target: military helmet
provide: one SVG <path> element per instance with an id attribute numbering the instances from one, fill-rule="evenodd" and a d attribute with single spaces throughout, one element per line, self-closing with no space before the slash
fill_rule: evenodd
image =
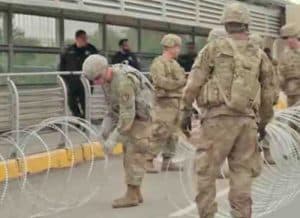
<path id="1" fill-rule="evenodd" d="M 168 34 L 164 36 L 161 41 L 161 45 L 165 47 L 172 47 L 177 46 L 175 45 L 181 46 L 182 42 L 182 40 L 178 35 L 172 34 Z"/>
<path id="2" fill-rule="evenodd" d="M 234 22 L 236 23 L 249 24 L 251 19 L 250 17 L 250 13 L 247 8 L 247 7 L 240 3 L 234 3 L 230 4 L 225 7 L 223 15 L 221 21 L 223 24 L 228 23 Z"/>
<path id="3" fill-rule="evenodd" d="M 259 48 L 263 49 L 264 45 L 264 39 L 258 34 L 251 34 L 249 37 L 250 42 L 254 45 L 259 46 Z"/>
<path id="4" fill-rule="evenodd" d="M 300 35 L 300 30 L 297 26 L 296 24 L 292 23 L 291 24 L 287 24 L 282 27 L 280 31 L 280 36 L 283 37 L 299 37 Z"/>
<path id="5" fill-rule="evenodd" d="M 83 65 L 83 69 L 82 69 L 84 74 L 87 78 L 88 79 L 92 81 L 93 80 L 99 76 L 104 74 L 105 73 L 107 68 L 108 68 L 108 63 L 107 59 L 104 56 L 97 54 L 89 56 L 84 62 Z"/>
<path id="6" fill-rule="evenodd" d="M 226 37 L 227 35 L 227 33 L 225 29 L 223 28 L 215 28 L 211 30 L 208 37 L 207 41 L 210 42 L 211 42 L 217 39 L 221 39 Z"/>

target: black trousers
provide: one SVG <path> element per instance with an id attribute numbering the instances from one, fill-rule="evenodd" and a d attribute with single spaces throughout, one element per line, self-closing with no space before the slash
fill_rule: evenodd
<path id="1" fill-rule="evenodd" d="M 80 79 L 80 77 L 73 75 L 71 76 L 65 76 L 63 77 L 65 82 L 67 86 L 68 92 L 68 104 L 73 116 L 81 118 L 85 118 L 85 94 L 84 87 Z"/>

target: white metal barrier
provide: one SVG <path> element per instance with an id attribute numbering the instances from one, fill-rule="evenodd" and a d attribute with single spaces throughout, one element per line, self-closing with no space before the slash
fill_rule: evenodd
<path id="1" fill-rule="evenodd" d="M 12 129 L 12 125 L 11 118 L 12 120 L 11 114 L 12 104 L 12 100 L 8 86 L 4 86 L 0 88 L 0 132 L 3 132 Z"/>
<path id="2" fill-rule="evenodd" d="M 61 76 L 73 74 L 76 75 L 81 75 L 81 72 L 43 72 L 41 73 L 14 73 L 0 74 L 0 79 L 5 80 L 6 84 L 0 87 L 0 132 L 15 131 L 16 133 L 13 137 L 16 142 L 19 142 L 20 138 L 19 131 L 30 126 L 38 124 L 43 120 L 55 117 L 70 116 L 68 105 L 68 98 L 67 87 Z M 81 81 L 84 87 L 86 102 L 86 120 L 91 124 L 93 120 L 97 121 L 101 121 L 107 112 L 107 99 L 104 88 L 99 85 L 90 85 L 90 83 L 85 77 L 81 77 Z M 56 84 L 50 85 L 39 85 L 35 86 L 29 85 L 18 85 L 16 82 L 19 77 L 25 77 L 32 78 L 38 76 L 51 76 L 56 77 Z"/>
<path id="3" fill-rule="evenodd" d="M 198 27 L 210 29 L 220 25 L 220 20 L 224 7 L 229 2 L 236 1 L 238 0 L 175 0 L 118 0 L 35 0 L 0 0 L 0 3 L 23 5 L 26 7 L 37 8 L 56 8 L 60 10 L 79 11 L 89 13 L 95 13 L 103 15 L 113 15 L 130 17 L 138 19 L 144 19 L 154 21 Z M 285 0 L 250 0 L 244 2 L 251 13 L 251 17 L 252 21 L 250 27 L 254 31 L 260 34 L 273 37 L 277 37 L 281 24 L 281 10 L 279 6 L 283 7 L 289 2 Z M 258 3 L 266 5 L 266 6 L 254 4 Z"/>
<path id="4" fill-rule="evenodd" d="M 0 101 L 0 132 L 12 131 L 12 136 L 17 144 L 20 142 L 20 130 L 27 128 L 27 127 L 39 124 L 43 120 L 55 117 L 68 116 L 69 114 L 68 105 L 67 88 L 61 76 L 63 74 L 71 74 L 64 72 L 51 72 L 47 73 L 18 73 L 0 74 L 0 78 L 7 81 L 1 88 Z M 24 84 L 20 85 L 15 81 L 20 77 L 27 77 L 32 78 L 38 76 L 51 76 L 56 77 L 56 83 L 52 85 L 40 85 L 36 86 Z M 68 130 L 64 128 L 65 135 Z"/>
<path id="5" fill-rule="evenodd" d="M 89 81 L 85 77 L 81 77 L 81 80 L 83 84 L 85 91 L 85 95 L 86 113 L 86 117 L 85 117 L 91 124 L 93 120 L 99 120 L 103 119 L 107 111 L 108 101 L 107 103 L 108 100 L 105 88 L 103 86 L 99 85 L 91 85 Z"/>

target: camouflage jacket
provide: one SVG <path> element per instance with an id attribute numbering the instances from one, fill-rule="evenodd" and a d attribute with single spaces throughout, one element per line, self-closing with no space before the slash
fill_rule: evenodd
<path id="1" fill-rule="evenodd" d="M 130 131 L 134 122 L 136 118 L 136 108 L 135 102 L 137 87 L 136 81 L 131 80 L 130 78 L 121 72 L 113 71 L 113 79 L 110 84 L 107 88 L 108 92 L 109 110 L 109 115 L 114 119 L 112 120 L 117 120 L 116 128 L 120 134 L 125 134 Z"/>
<path id="2" fill-rule="evenodd" d="M 280 81 L 281 87 L 285 93 L 285 94 L 289 96 L 296 95 L 300 95 L 300 49 L 296 50 L 287 50 L 284 54 L 282 60 L 280 60 L 278 70 L 279 68 L 280 77 Z"/>
<path id="3" fill-rule="evenodd" d="M 272 59 L 273 60 L 270 60 L 272 64 L 273 68 L 273 77 L 272 84 L 274 88 L 273 87 L 274 94 L 273 96 L 274 100 L 274 104 L 275 106 L 278 102 L 281 89 L 280 86 L 280 74 L 278 68 L 278 62 L 276 60 Z"/>
<path id="4" fill-rule="evenodd" d="M 199 101 L 203 101 L 201 93 L 206 85 L 212 80 L 212 76 L 217 73 L 219 78 L 219 82 L 223 87 L 226 96 L 230 98 L 232 94 L 231 88 L 234 77 L 233 68 L 234 70 L 234 55 L 233 48 L 228 44 L 226 39 L 220 39 L 208 44 L 199 54 L 190 73 L 187 84 L 184 91 L 183 98 L 185 108 L 191 108 L 192 104 L 195 100 Z M 259 112 L 249 108 L 248 112 L 242 113 L 238 112 L 230 108 L 225 104 L 224 99 L 220 99 L 221 103 L 214 106 L 209 105 L 203 108 L 203 117 L 213 117 L 221 115 L 238 116 L 253 116 L 262 121 L 260 122 L 266 124 L 273 115 L 273 87 L 272 82 L 273 68 L 267 56 L 261 51 L 259 56 L 253 45 L 251 45 L 249 41 L 241 40 L 239 41 L 234 41 L 239 52 L 247 61 L 249 73 L 253 70 L 257 72 L 259 84 L 261 91 L 260 97 Z M 218 93 L 218 89 L 213 90 Z M 240 93 L 235 93 L 233 94 L 237 95 Z M 213 91 L 210 94 L 215 94 Z"/>
<path id="5" fill-rule="evenodd" d="M 158 56 L 160 57 L 155 58 L 151 66 L 150 71 L 150 75 L 153 82 L 153 84 L 155 88 L 155 93 L 156 97 L 172 97 L 181 98 L 183 88 L 186 83 L 186 80 L 185 73 L 182 67 L 178 64 L 176 60 L 167 60 L 162 56 Z"/>

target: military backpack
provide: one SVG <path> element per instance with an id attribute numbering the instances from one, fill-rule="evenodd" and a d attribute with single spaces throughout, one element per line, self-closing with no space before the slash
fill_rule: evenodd
<path id="1" fill-rule="evenodd" d="M 249 43 L 247 46 L 247 54 L 241 54 L 238 49 L 234 41 L 230 38 L 226 38 L 222 42 L 226 49 L 222 48 L 217 55 L 210 77 L 200 92 L 198 103 L 200 107 L 213 107 L 225 104 L 230 108 L 236 111 L 243 113 L 250 109 L 254 109 L 258 112 L 261 99 L 261 85 L 259 81 L 261 58 L 261 50 L 255 47 Z"/>
<path id="2" fill-rule="evenodd" d="M 127 75 L 128 78 L 132 81 L 133 81 L 137 88 L 136 93 L 136 113 L 138 117 L 142 119 L 147 120 L 152 118 L 152 113 L 154 105 L 154 88 L 150 81 L 149 80 L 143 73 L 132 67 L 126 63 L 120 63 L 122 64 L 117 64 L 113 65 L 114 69 Z"/>

